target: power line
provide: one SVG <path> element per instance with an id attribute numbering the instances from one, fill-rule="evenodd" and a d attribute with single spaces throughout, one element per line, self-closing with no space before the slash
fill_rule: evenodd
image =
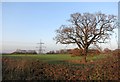
<path id="1" fill-rule="evenodd" d="M 36 48 L 38 48 L 38 54 L 42 54 L 43 52 L 43 46 L 41 46 L 45 43 L 41 42 L 41 39 L 39 43 L 36 44 L 40 45 Z"/>

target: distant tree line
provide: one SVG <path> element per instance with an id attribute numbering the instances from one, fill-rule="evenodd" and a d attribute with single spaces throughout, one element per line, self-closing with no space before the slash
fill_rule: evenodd
<path id="1" fill-rule="evenodd" d="M 45 54 L 68 54 L 68 53 L 70 49 L 60 49 L 62 50 L 58 50 L 54 51 L 56 50 L 49 51 Z"/>
<path id="2" fill-rule="evenodd" d="M 34 50 L 25 50 L 17 49 L 17 50 L 11 53 L 12 54 L 36 54 L 38 53 Z"/>
<path id="3" fill-rule="evenodd" d="M 83 56 L 84 51 L 83 50 L 78 48 L 73 48 L 75 49 L 67 49 L 55 50 L 57 51 L 53 50 L 46 53 L 47 54 L 70 54 L 72 56 Z M 88 53 L 89 55 L 93 55 L 106 54 L 111 54 L 118 55 L 120 53 L 120 49 L 110 50 L 112 49 L 106 48 L 102 51 L 98 49 L 93 49 L 95 48 L 91 49 L 88 49 Z"/>
<path id="4" fill-rule="evenodd" d="M 75 49 L 65 49 L 55 50 L 49 51 L 45 54 L 59 54 L 57 55 L 62 54 L 70 54 L 72 57 L 77 56 L 83 56 L 84 51 L 83 50 L 78 48 L 73 48 Z M 112 49 L 106 48 L 102 51 L 98 50 L 100 49 L 96 49 L 92 48 L 94 49 L 88 49 L 88 53 L 89 55 L 93 55 L 106 54 L 107 55 L 108 54 L 112 54 L 116 55 L 120 54 L 120 49 L 110 50 Z M 11 53 L 12 54 L 36 54 L 38 53 L 34 50 L 23 50 L 17 49 L 17 50 Z M 4 54 L 6 53 L 1 53 Z M 7 52 L 7 54 L 8 54 L 8 53 Z"/>

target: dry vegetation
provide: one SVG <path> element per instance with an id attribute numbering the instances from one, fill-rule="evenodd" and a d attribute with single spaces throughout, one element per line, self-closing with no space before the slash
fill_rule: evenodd
<path id="1" fill-rule="evenodd" d="M 118 53 L 113 52 L 115 53 L 110 56 L 101 60 L 97 60 L 93 62 L 87 62 L 86 64 L 82 64 L 82 63 L 77 65 L 67 64 L 66 65 L 62 64 L 51 64 L 45 63 L 41 61 L 37 60 L 32 61 L 28 61 L 24 59 L 18 60 L 14 60 L 10 58 L 4 57 L 3 56 L 2 63 L 3 61 L 2 66 L 3 81 L 6 80 L 119 80 L 120 78 L 119 72 L 118 55 L 113 55 Z"/>

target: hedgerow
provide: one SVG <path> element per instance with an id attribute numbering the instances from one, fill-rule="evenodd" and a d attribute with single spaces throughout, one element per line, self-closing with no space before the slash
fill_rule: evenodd
<path id="1" fill-rule="evenodd" d="M 51 64 L 45 63 L 39 60 L 30 61 L 23 59 L 19 60 L 15 60 L 5 57 L 2 60 L 2 78 L 4 80 L 119 80 L 119 71 L 118 58 L 117 56 L 113 56 L 105 59 L 97 60 L 99 61 L 89 62 L 85 64 L 74 65 L 70 64 L 65 64 L 67 65 L 61 64 Z"/>

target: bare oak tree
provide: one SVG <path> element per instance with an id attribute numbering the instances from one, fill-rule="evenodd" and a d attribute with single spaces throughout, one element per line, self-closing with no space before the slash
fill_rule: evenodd
<path id="1" fill-rule="evenodd" d="M 103 14 L 99 12 L 94 14 L 86 13 L 82 13 L 84 14 L 77 13 L 71 14 L 71 16 L 70 20 L 68 20 L 71 24 L 67 26 L 65 25 L 63 25 L 58 29 L 56 31 L 57 34 L 55 38 L 56 42 L 58 43 L 58 42 L 62 44 L 77 44 L 79 48 L 83 50 L 84 52 L 84 60 L 86 63 L 86 58 L 88 50 L 88 48 L 91 44 L 96 43 L 94 44 L 101 43 L 106 43 L 106 39 L 109 39 L 109 37 L 112 33 L 116 26 L 115 23 L 117 19 L 117 17 L 113 15 L 109 15 Z"/>

